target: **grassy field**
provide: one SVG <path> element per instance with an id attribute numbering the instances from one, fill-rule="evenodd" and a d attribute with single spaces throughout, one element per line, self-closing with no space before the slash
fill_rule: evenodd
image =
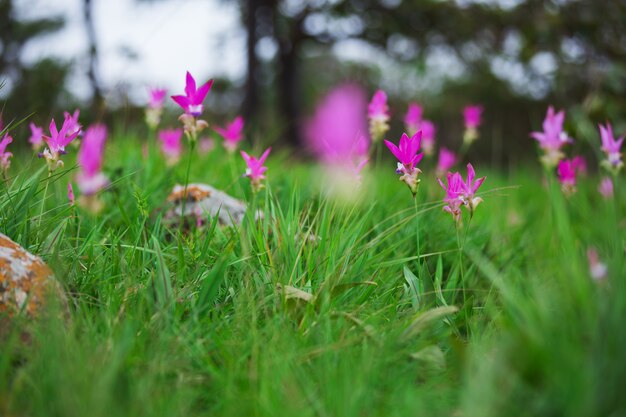
<path id="1" fill-rule="evenodd" d="M 369 167 L 357 201 L 348 204 L 327 197 L 318 181 L 319 167 L 294 161 L 277 151 L 269 157 L 268 184 L 253 200 L 240 156 L 228 157 L 220 147 L 206 156 L 193 155 L 190 182 L 207 182 L 263 210 L 265 219 L 256 224 L 249 215 L 239 229 L 211 226 L 184 236 L 161 225 L 162 204 L 174 184 L 184 182 L 187 154 L 173 170 L 155 152 L 144 162 L 138 139 L 119 135 L 109 139 L 105 165 L 113 184 L 99 196 L 106 206 L 98 216 L 68 204 L 66 188 L 74 173 L 72 148 L 64 166 L 48 180 L 44 162 L 23 152 L 12 162 L 10 183 L 2 185 L 0 230 L 48 262 L 69 294 L 71 319 L 65 322 L 52 313 L 26 324 L 33 338 L 27 345 L 16 336 L 0 342 L 0 415 L 21 416 L 461 416 L 626 416 L 626 263 L 626 190 L 624 182 L 616 184 L 616 199 L 606 201 L 598 194 L 596 175 L 581 179 L 577 193 L 566 199 L 553 178 L 544 179 L 538 161 L 535 167 L 505 175 L 475 164 L 478 176 L 488 175 L 479 193 L 484 200 L 471 220 L 466 216 L 458 232 L 450 215 L 442 211 L 444 192 L 435 181 L 432 164 L 425 160 L 417 204 L 394 172 L 395 164 L 387 154 L 378 168 Z M 602 281 L 591 279 L 586 252 L 595 247 L 610 272 Z"/>

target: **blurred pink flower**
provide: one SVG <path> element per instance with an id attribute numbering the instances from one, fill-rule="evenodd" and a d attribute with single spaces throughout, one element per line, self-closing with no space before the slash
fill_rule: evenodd
<path id="1" fill-rule="evenodd" d="M 12 143 L 13 139 L 9 134 L 5 134 L 0 143 L 0 169 L 5 176 L 7 171 L 10 166 L 10 158 L 12 157 L 12 153 L 6 151 L 7 146 Z"/>
<path id="2" fill-rule="evenodd" d="M 215 145 L 214 140 L 208 137 L 201 137 L 199 141 L 199 146 L 198 150 L 201 155 L 205 155 L 214 149 Z"/>
<path id="3" fill-rule="evenodd" d="M 483 107 L 479 105 L 469 105 L 464 108 L 463 114 L 464 116 L 465 129 L 476 129 L 480 126 L 481 122 L 481 116 L 483 111 Z"/>
<path id="4" fill-rule="evenodd" d="M 73 189 L 73 187 L 71 183 L 68 183 L 67 190 L 68 188 L 68 194 L 67 194 L 69 202 L 69 203 L 72 207 L 75 203 L 75 195 Z"/>
<path id="5" fill-rule="evenodd" d="M 183 130 L 179 128 L 177 129 L 168 129 L 162 130 L 158 133 L 158 137 L 161 142 L 161 148 L 162 152 L 166 158 L 168 165 L 172 165 L 178 162 L 180 158 L 182 151 L 182 140 Z"/>
<path id="6" fill-rule="evenodd" d="M 44 145 L 43 134 L 43 128 L 41 127 L 36 126 L 33 122 L 30 122 L 29 126 L 31 131 L 31 137 L 29 138 L 29 142 L 33 147 L 33 149 L 37 150 Z"/>
<path id="7" fill-rule="evenodd" d="M 602 263 L 596 249 L 592 247 L 587 249 L 587 255 L 589 267 L 589 272 L 593 280 L 600 281 L 607 277 L 608 269 L 606 264 Z"/>
<path id="8" fill-rule="evenodd" d="M 377 90 L 368 106 L 369 129 L 372 141 L 377 143 L 389 129 L 388 121 L 390 117 L 387 102 L 387 94 L 382 90 Z"/>
<path id="9" fill-rule="evenodd" d="M 422 106 L 417 103 L 413 102 L 409 104 L 408 109 L 404 119 L 405 130 L 411 134 L 416 133 L 422 121 L 423 110 Z"/>
<path id="10" fill-rule="evenodd" d="M 237 116 L 233 121 L 229 123 L 223 128 L 219 127 L 215 127 L 214 129 L 224 140 L 223 144 L 226 149 L 231 153 L 235 151 L 239 143 L 243 138 L 244 120 L 242 116 Z"/>
<path id="11" fill-rule="evenodd" d="M 149 88 L 149 96 L 148 107 L 153 108 L 163 108 L 167 91 L 166 89 L 156 88 Z"/>
<path id="12" fill-rule="evenodd" d="M 78 118 L 79 120 L 80 110 L 77 108 L 73 114 L 71 114 L 68 112 L 64 112 L 64 117 L 68 124 L 67 131 L 68 135 L 72 135 L 72 134 L 76 133 L 81 136 L 82 132 L 82 127 L 79 123 Z"/>
<path id="13" fill-rule="evenodd" d="M 546 117 L 543 122 L 543 132 L 531 132 L 530 136 L 537 140 L 541 149 L 543 150 L 544 154 L 541 159 L 545 166 L 549 168 L 556 166 L 560 160 L 565 156 L 561 151 L 561 147 L 566 144 L 573 142 L 564 131 L 563 127 L 565 116 L 565 111 L 555 112 L 554 108 L 550 106 L 547 112 Z"/>
<path id="14" fill-rule="evenodd" d="M 80 171 L 77 175 L 76 180 L 81 193 L 86 196 L 90 196 L 96 193 L 108 185 L 109 181 L 107 177 L 101 172 L 104 154 L 104 148 L 107 135 L 107 130 L 105 126 L 101 124 L 96 124 L 89 127 L 85 133 L 78 155 L 78 163 L 80 167 Z"/>
<path id="15" fill-rule="evenodd" d="M 272 148 L 267 148 L 263 153 L 260 158 L 256 158 L 248 154 L 244 151 L 240 151 L 241 155 L 246 163 L 247 167 L 245 175 L 250 179 L 253 191 L 256 192 L 263 188 L 262 180 L 266 179 L 265 174 L 267 167 L 263 165 L 269 154 Z"/>
<path id="16" fill-rule="evenodd" d="M 614 188 L 612 179 L 608 177 L 603 177 L 605 178 L 602 178 L 598 188 L 599 193 L 606 199 L 610 199 L 613 197 L 614 193 Z"/>
<path id="17" fill-rule="evenodd" d="M 191 74 L 187 71 L 186 78 L 185 95 L 178 95 L 170 97 L 186 112 L 184 113 L 197 117 L 201 115 L 203 111 L 203 101 L 210 90 L 213 83 L 212 79 L 210 80 L 199 88 L 196 88 L 196 84 L 195 80 Z"/>
<path id="18" fill-rule="evenodd" d="M 410 137 L 405 133 L 402 134 L 398 146 L 387 140 L 383 141 L 391 152 L 398 160 L 396 173 L 401 174 L 400 180 L 406 183 L 409 187 L 414 196 L 415 195 L 420 181 L 418 177 L 422 170 L 415 167 L 423 159 L 423 153 L 419 153 L 421 141 L 422 133 L 423 132 L 419 131 Z"/>
<path id="19" fill-rule="evenodd" d="M 424 151 L 425 155 L 433 155 L 435 148 L 435 139 L 436 127 L 431 121 L 427 120 L 423 120 L 419 126 L 419 128 L 422 132 L 422 147 Z"/>
<path id="20" fill-rule="evenodd" d="M 576 191 L 576 183 L 577 175 L 580 171 L 580 165 L 575 158 L 569 160 L 565 159 L 560 161 L 557 168 L 557 173 L 558 179 L 561 184 L 562 189 L 565 194 L 570 195 Z"/>
<path id="21" fill-rule="evenodd" d="M 454 220 L 458 222 L 461 220 L 461 207 L 463 203 L 462 195 L 464 188 L 463 189 L 464 184 L 461 175 L 457 172 L 455 173 L 447 172 L 447 187 L 439 178 L 438 181 L 441 186 L 446 192 L 446 196 L 444 197 L 444 201 L 446 204 L 442 209 L 452 215 Z"/>
<path id="22" fill-rule="evenodd" d="M 577 156 L 573 158 L 572 159 L 572 164 L 579 174 L 583 175 L 583 176 L 587 174 L 587 164 L 585 159 L 581 156 Z"/>
<path id="23" fill-rule="evenodd" d="M 446 174 L 457 162 L 457 157 L 455 153 L 451 151 L 444 147 L 442 147 L 439 152 L 438 163 L 436 169 L 436 174 L 438 178 Z"/>
<path id="24" fill-rule="evenodd" d="M 53 118 L 49 126 L 50 136 L 43 136 L 43 139 L 48 147 L 39 156 L 45 158 L 48 165 L 49 171 L 53 171 L 58 167 L 63 167 L 63 162 L 59 159 L 61 155 L 66 154 L 65 147 L 77 137 L 80 132 L 75 130 L 73 133 L 69 133 L 69 129 L 76 127 L 73 120 L 70 115 L 66 116 L 63 125 L 59 131 Z"/>
<path id="25" fill-rule="evenodd" d="M 623 165 L 621 158 L 621 147 L 625 137 L 620 137 L 615 140 L 611 124 L 607 122 L 606 126 L 600 125 L 599 126 L 602 144 L 601 150 L 606 153 L 607 159 L 603 163 L 610 171 L 618 171 Z"/>
<path id="26" fill-rule="evenodd" d="M 365 109 L 367 105 L 365 93 L 361 88 L 353 84 L 345 84 L 331 90 L 318 105 L 314 115 L 305 125 L 304 134 L 310 148 L 320 160 L 326 164 L 344 171 L 354 172 L 356 180 L 367 162 L 369 151 L 369 141 L 364 135 L 367 129 L 367 122 L 365 116 Z"/>

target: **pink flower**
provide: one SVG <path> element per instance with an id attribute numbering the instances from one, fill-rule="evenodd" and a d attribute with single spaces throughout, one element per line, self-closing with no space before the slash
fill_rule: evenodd
<path id="1" fill-rule="evenodd" d="M 613 181 L 608 177 L 604 177 L 601 181 L 598 188 L 599 193 L 607 200 L 612 198 L 614 194 L 614 190 Z"/>
<path id="2" fill-rule="evenodd" d="M 309 146 L 319 159 L 327 165 L 328 171 L 350 173 L 354 174 L 354 178 L 358 181 L 361 171 L 367 162 L 369 150 L 369 140 L 363 135 L 367 128 L 367 122 L 365 116 L 365 109 L 367 105 L 365 94 L 361 88 L 352 84 L 345 84 L 335 88 L 325 96 L 317 107 L 314 115 L 304 128 L 304 134 Z"/>
<path id="3" fill-rule="evenodd" d="M 170 97 L 186 112 L 184 113 L 197 117 L 201 115 L 203 111 L 203 101 L 210 90 L 213 83 L 212 79 L 197 89 L 195 80 L 191 74 L 187 71 L 186 78 L 185 95 L 178 95 Z"/>
<path id="4" fill-rule="evenodd" d="M 37 126 L 32 122 L 30 122 L 31 137 L 29 138 L 29 142 L 33 147 L 35 149 L 39 149 L 44 144 L 43 135 L 43 128 Z"/>
<path id="5" fill-rule="evenodd" d="M 149 91 L 149 99 L 148 106 L 149 108 L 158 109 L 163 108 L 165 99 L 167 93 L 166 89 L 156 88 L 150 88 Z"/>
<path id="6" fill-rule="evenodd" d="M 481 116 L 483 111 L 483 107 L 479 105 L 470 105 L 465 107 L 463 112 L 464 118 L 465 128 L 469 130 L 470 129 L 476 129 L 480 126 L 481 122 Z"/>
<path id="7" fill-rule="evenodd" d="M 76 109 L 72 115 L 68 112 L 64 112 L 64 117 L 68 122 L 67 133 L 70 135 L 76 133 L 80 136 L 82 127 L 78 121 L 80 113 L 80 109 Z"/>
<path id="8" fill-rule="evenodd" d="M 215 145 L 214 140 L 208 137 L 201 137 L 199 141 L 199 152 L 202 156 L 207 154 L 214 149 Z"/>
<path id="9" fill-rule="evenodd" d="M 108 185 L 109 181 L 107 177 L 101 172 L 103 161 L 105 143 L 107 135 L 107 131 L 105 126 L 100 124 L 96 124 L 89 127 L 85 133 L 78 155 L 78 162 L 80 170 L 76 178 L 78 186 L 82 194 L 86 196 L 90 196 L 96 193 Z"/>
<path id="10" fill-rule="evenodd" d="M 234 152 L 236 149 L 238 144 L 243 138 L 244 120 L 242 116 L 237 116 L 232 122 L 228 123 L 225 128 L 215 127 L 214 129 L 217 133 L 223 137 L 224 141 L 224 147 L 230 152 Z"/>
<path id="11" fill-rule="evenodd" d="M 179 129 L 169 129 L 163 130 L 159 132 L 158 137 L 161 142 L 161 149 L 167 160 L 168 165 L 172 165 L 176 163 L 179 159 L 182 152 L 182 143 L 181 141 L 183 133 L 183 129 L 177 128 Z"/>
<path id="12" fill-rule="evenodd" d="M 6 151 L 7 146 L 13 141 L 13 138 L 6 133 L 3 138 L 0 142 L 0 169 L 5 176 L 7 171 L 10 166 L 10 158 L 12 157 L 12 153 Z"/>
<path id="13" fill-rule="evenodd" d="M 426 155 L 431 155 L 434 153 L 435 143 L 435 139 L 436 127 L 430 120 L 424 120 L 420 123 L 419 128 L 422 132 L 422 146 Z"/>
<path id="14" fill-rule="evenodd" d="M 245 174 L 251 181 L 253 191 L 256 192 L 263 188 L 262 180 L 266 179 L 265 174 L 267 167 L 263 165 L 269 154 L 272 148 L 268 148 L 258 159 L 253 156 L 249 155 L 244 151 L 240 151 L 241 155 L 246 163 L 247 167 Z"/>
<path id="15" fill-rule="evenodd" d="M 548 109 L 546 117 L 543 123 L 543 132 L 531 132 L 530 136 L 538 141 L 541 149 L 544 151 L 544 155 L 541 159 L 545 166 L 549 168 L 555 166 L 564 156 L 560 149 L 564 145 L 573 142 L 563 130 L 565 114 L 564 110 L 556 113 L 551 105 Z"/>
<path id="16" fill-rule="evenodd" d="M 372 119 L 389 120 L 389 112 L 387 102 L 387 97 L 386 93 L 382 90 L 377 90 L 373 96 L 371 101 L 368 106 L 368 117 Z"/>
<path id="17" fill-rule="evenodd" d="M 576 162 L 576 158 L 569 160 L 565 159 L 560 161 L 558 165 L 557 170 L 558 179 L 561 184 L 562 189 L 564 193 L 568 195 L 574 193 L 576 190 L 576 183 L 577 175 L 580 171 L 580 164 Z"/>
<path id="18" fill-rule="evenodd" d="M 53 118 L 49 126 L 50 136 L 43 136 L 43 140 L 46 142 L 47 148 L 39 156 L 45 158 L 48 164 L 49 170 L 52 171 L 59 167 L 63 167 L 63 162 L 59 159 L 61 155 L 66 154 L 65 147 L 78 136 L 80 130 L 76 131 L 75 128 L 75 123 L 70 115 L 66 116 L 63 125 L 59 131 Z M 70 128 L 74 129 L 74 133 L 69 133 Z"/>
<path id="19" fill-rule="evenodd" d="M 458 222 L 461 220 L 461 207 L 463 204 L 462 194 L 464 189 L 464 185 L 462 177 L 458 172 L 454 173 L 447 172 L 447 187 L 439 178 L 438 181 L 441 186 L 446 192 L 446 196 L 444 197 L 444 201 L 446 204 L 442 209 L 452 215 L 454 220 Z"/>
<path id="20" fill-rule="evenodd" d="M 608 270 L 607 266 L 601 261 L 597 251 L 595 248 L 592 247 L 587 249 L 587 255 L 589 267 L 589 272 L 593 280 L 600 281 L 607 277 Z"/>
<path id="21" fill-rule="evenodd" d="M 68 183 L 67 190 L 68 188 L 68 194 L 67 194 L 69 202 L 69 203 L 72 207 L 75 203 L 75 195 L 73 189 L 73 187 L 71 183 Z"/>
<path id="22" fill-rule="evenodd" d="M 606 153 L 607 159 L 602 163 L 610 170 L 618 171 L 623 165 L 620 149 L 624 140 L 624 137 L 615 138 L 613 133 L 611 124 L 607 122 L 606 126 L 600 125 L 599 126 L 602 144 L 601 150 Z"/>
<path id="23" fill-rule="evenodd" d="M 372 141 L 378 142 L 389 129 L 388 120 L 389 122 L 389 112 L 387 102 L 387 94 L 382 90 L 377 90 L 368 106 L 369 128 Z"/>
<path id="24" fill-rule="evenodd" d="M 401 175 L 400 180 L 406 183 L 409 187 L 414 196 L 420 181 L 417 176 L 422 172 L 415 166 L 420 162 L 423 157 L 423 153 L 419 153 L 421 141 L 422 133 L 423 132 L 419 131 L 410 138 L 405 132 L 402 135 L 398 146 L 387 140 L 383 141 L 394 156 L 399 160 L 396 172 Z"/>
<path id="25" fill-rule="evenodd" d="M 476 208 L 483 200 L 475 195 L 477 191 L 487 177 L 482 177 L 475 180 L 475 172 L 473 166 L 468 163 L 467 168 L 467 179 L 463 180 L 462 176 L 458 173 L 447 173 L 448 186 L 446 187 L 440 179 L 437 180 L 447 193 L 444 200 L 447 204 L 443 209 L 452 214 L 457 223 L 461 219 L 460 210 L 461 205 L 465 206 L 469 211 L 472 217 Z"/>
<path id="26" fill-rule="evenodd" d="M 573 158 L 572 159 L 572 163 L 574 167 L 577 171 L 579 173 L 582 175 L 586 175 L 587 173 L 587 164 L 585 159 L 581 156 L 577 156 Z"/>
<path id="27" fill-rule="evenodd" d="M 439 152 L 438 165 L 437 163 L 436 173 L 437 177 L 441 177 L 453 167 L 457 162 L 457 156 L 451 151 L 444 147 L 442 147 Z"/>
<path id="28" fill-rule="evenodd" d="M 413 103 L 409 103 L 408 109 L 404 119 L 405 130 L 412 134 L 414 134 L 419 128 L 422 121 L 423 109 L 418 103 L 411 102 Z"/>

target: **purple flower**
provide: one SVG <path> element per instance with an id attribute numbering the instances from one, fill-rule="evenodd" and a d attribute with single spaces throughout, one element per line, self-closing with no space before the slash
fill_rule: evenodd
<path id="1" fill-rule="evenodd" d="M 149 91 L 149 98 L 148 107 L 155 109 L 163 107 L 167 91 L 166 89 L 156 88 L 150 88 Z"/>
<path id="2" fill-rule="evenodd" d="M 615 138 L 613 132 L 611 124 L 607 122 L 606 126 L 600 125 L 599 126 L 600 133 L 602 144 L 601 150 L 606 154 L 607 158 L 603 163 L 609 170 L 617 172 L 623 165 L 621 158 L 621 154 L 620 150 L 624 140 L 624 137 Z"/>
<path id="3" fill-rule="evenodd" d="M 31 132 L 31 138 L 30 136 L 29 141 L 35 150 L 36 150 L 43 146 L 44 142 L 43 137 L 43 128 L 37 126 L 32 122 L 29 124 Z"/>
<path id="4" fill-rule="evenodd" d="M 100 124 L 96 124 L 89 127 L 85 133 L 78 155 L 78 163 L 80 167 L 80 171 L 77 175 L 76 180 L 81 193 L 86 196 L 90 196 L 96 193 L 105 187 L 110 182 L 105 175 L 101 172 L 103 161 L 105 143 L 107 135 L 107 131 L 105 126 Z"/>
<path id="5" fill-rule="evenodd" d="M 606 278 L 608 271 L 608 266 L 601 261 L 599 255 L 596 249 L 590 246 L 587 251 L 587 256 L 589 267 L 589 272 L 593 280 L 597 281 L 601 281 Z"/>
<path id="6" fill-rule="evenodd" d="M 479 105 L 469 105 L 464 108 L 463 114 L 464 118 L 465 128 L 469 130 L 470 129 L 476 129 L 480 126 L 481 122 L 481 116 L 483 111 L 483 107 Z"/>
<path id="7" fill-rule="evenodd" d="M 475 172 L 473 167 L 470 162 L 467 165 L 467 178 L 463 185 L 463 193 L 462 195 L 464 204 L 470 211 L 471 214 L 481 201 L 484 201 L 479 197 L 475 197 L 475 193 L 482 184 L 487 177 L 482 177 L 475 180 Z"/>
<path id="8" fill-rule="evenodd" d="M 435 139 L 436 127 L 431 121 L 427 120 L 422 120 L 418 128 L 422 131 L 422 145 L 425 155 L 431 155 L 434 153 L 435 145 Z"/>
<path id="9" fill-rule="evenodd" d="M 191 74 L 187 71 L 186 78 L 185 95 L 178 95 L 170 97 L 186 112 L 184 113 L 197 117 L 201 115 L 203 111 L 203 101 L 210 90 L 213 83 L 212 79 L 197 89 L 195 80 Z"/>
<path id="10" fill-rule="evenodd" d="M 422 135 L 421 130 L 409 138 L 410 137 L 405 133 L 403 133 L 399 142 L 398 146 L 387 140 L 384 140 L 384 142 L 393 155 L 399 160 L 398 170 L 405 173 L 412 171 L 421 160 L 423 156 L 423 153 L 419 153 Z"/>
<path id="11" fill-rule="evenodd" d="M 463 199 L 461 197 L 463 190 L 463 180 L 461 176 L 458 172 L 454 173 L 448 172 L 447 175 L 447 186 L 439 178 L 438 181 L 441 186 L 446 192 L 446 196 L 444 197 L 444 201 L 446 204 L 442 209 L 452 215 L 454 220 L 458 222 L 461 220 L 461 207 L 463 203 Z"/>
<path id="12" fill-rule="evenodd" d="M 412 134 L 413 134 L 419 130 L 422 120 L 423 110 L 422 106 L 417 103 L 411 102 L 413 103 L 409 103 L 408 109 L 404 119 L 405 130 Z"/>
<path id="13" fill-rule="evenodd" d="M 371 137 L 373 142 L 378 142 L 389 129 L 388 120 L 389 122 L 389 112 L 387 104 L 387 94 L 382 90 L 377 90 L 368 106 L 369 128 Z"/>
<path id="14" fill-rule="evenodd" d="M 557 165 L 564 156 L 560 149 L 564 145 L 573 142 L 563 130 L 565 115 L 564 111 L 555 112 L 554 108 L 551 105 L 548 109 L 546 117 L 543 123 L 543 132 L 531 132 L 530 136 L 538 141 L 541 149 L 544 151 L 544 155 L 541 159 L 545 166 L 549 168 Z"/>
<path id="15" fill-rule="evenodd" d="M 349 174 L 348 181 L 359 180 L 361 171 L 367 162 L 370 142 L 364 135 L 367 129 L 367 122 L 365 116 L 365 109 L 367 105 L 365 94 L 361 88 L 352 84 L 345 84 L 335 88 L 325 96 L 317 107 L 314 115 L 304 128 L 304 134 L 311 149 L 321 161 L 325 163 L 328 171 L 332 176 Z"/>
<path id="16" fill-rule="evenodd" d="M 177 128 L 179 129 L 169 129 L 163 130 L 159 132 L 158 137 L 161 142 L 161 149 L 166 158 L 168 165 L 174 165 L 179 159 L 182 152 L 182 143 L 181 141 L 183 133 L 183 129 Z"/>
<path id="17" fill-rule="evenodd" d="M 64 117 L 68 124 L 67 131 L 69 135 L 76 133 L 80 136 L 82 127 L 78 121 L 80 113 L 80 109 L 76 109 L 72 115 L 68 112 L 64 112 Z"/>
<path id="18" fill-rule="evenodd" d="M 557 175 L 563 191 L 567 195 L 572 195 L 576 190 L 576 185 L 577 175 L 580 171 L 580 164 L 575 157 L 569 160 L 565 159 L 560 161 L 557 168 Z"/>
<path id="19" fill-rule="evenodd" d="M 601 181 L 598 188 L 599 193 L 607 200 L 612 198 L 614 194 L 614 190 L 613 181 L 608 177 L 604 177 Z"/>
<path id="20" fill-rule="evenodd" d="M 69 133 L 70 128 L 75 129 L 75 123 L 70 115 L 66 116 L 63 125 L 59 131 L 53 118 L 49 126 L 50 136 L 43 136 L 43 139 L 46 143 L 47 147 L 40 156 L 45 158 L 48 164 L 49 171 L 53 171 L 58 167 L 63 167 L 63 162 L 59 159 L 61 155 L 65 154 L 65 147 L 78 136 L 80 130 Z"/>
<path id="21" fill-rule="evenodd" d="M 442 147 L 439 152 L 438 162 L 436 172 L 437 177 L 441 177 L 453 167 L 457 162 L 457 157 L 455 153 L 451 151 L 444 147 Z"/>
<path id="22" fill-rule="evenodd" d="M 258 159 L 253 156 L 249 155 L 244 151 L 240 151 L 241 155 L 246 163 L 247 167 L 245 174 L 251 181 L 253 191 L 256 192 L 263 188 L 262 180 L 266 179 L 265 174 L 267 167 L 263 165 L 269 154 L 272 148 L 268 148 Z"/>
<path id="23" fill-rule="evenodd" d="M 0 169 L 5 176 L 7 171 L 10 166 L 10 158 L 12 157 L 12 153 L 6 151 L 7 146 L 13 141 L 13 138 L 6 133 L 3 138 L 0 142 Z"/>
<path id="24" fill-rule="evenodd" d="M 242 116 L 237 116 L 233 121 L 229 123 L 223 128 L 219 127 L 215 127 L 214 129 L 219 135 L 223 137 L 224 141 L 224 147 L 231 153 L 235 151 L 239 143 L 243 138 L 244 120 Z"/>
<path id="25" fill-rule="evenodd" d="M 398 146 L 387 140 L 383 141 L 394 156 L 399 160 L 396 172 L 401 175 L 400 180 L 406 183 L 415 197 L 420 180 L 417 178 L 422 171 L 415 166 L 420 162 L 423 157 L 423 153 L 419 153 L 421 141 L 422 133 L 423 132 L 419 131 L 410 138 L 405 132 L 402 135 Z"/>

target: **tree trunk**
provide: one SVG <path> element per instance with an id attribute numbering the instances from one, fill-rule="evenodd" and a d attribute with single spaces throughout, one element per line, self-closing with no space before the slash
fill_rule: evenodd
<path id="1" fill-rule="evenodd" d="M 88 70 L 87 74 L 92 88 L 92 107 L 96 112 L 103 104 L 103 98 L 102 91 L 99 84 L 97 73 L 98 61 L 97 46 L 95 30 L 93 19 L 92 9 L 93 5 L 92 0 L 83 0 L 83 13 L 85 28 L 87 33 L 88 49 Z"/>
<path id="2" fill-rule="evenodd" d="M 245 19 L 247 34 L 247 73 L 245 87 L 245 96 L 242 108 L 243 117 L 248 121 L 256 117 L 258 105 L 258 89 L 257 82 L 255 78 L 258 66 L 258 60 L 256 56 L 255 50 L 258 39 L 257 24 L 257 12 L 261 4 L 261 0 L 246 0 L 244 13 L 246 13 Z"/>

